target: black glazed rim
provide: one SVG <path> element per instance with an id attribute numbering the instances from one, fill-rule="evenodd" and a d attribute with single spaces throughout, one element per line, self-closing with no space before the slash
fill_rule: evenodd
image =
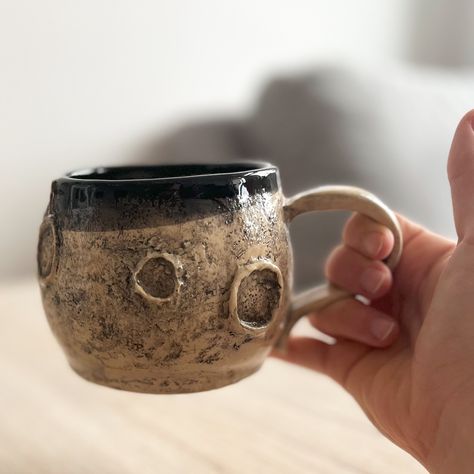
<path id="1" fill-rule="evenodd" d="M 277 169 L 273 164 L 261 161 L 241 161 L 243 162 L 220 163 L 165 164 L 155 165 L 142 165 L 99 167 L 76 170 L 66 173 L 59 181 L 66 181 L 90 183 L 105 183 L 162 182 L 191 181 L 198 182 L 210 180 L 218 181 L 236 178 L 249 177 L 255 174 L 264 175 Z"/>
<path id="2" fill-rule="evenodd" d="M 102 167 L 74 171 L 53 182 L 53 192 L 57 197 L 62 196 L 67 202 L 64 206 L 75 208 L 76 200 L 83 204 L 85 200 L 92 205 L 112 201 L 115 207 L 117 200 L 136 199 L 148 201 L 158 199 L 165 200 L 172 196 L 176 199 L 206 199 L 233 198 L 265 192 L 275 192 L 279 187 L 278 169 L 274 166 L 264 162 L 240 162 L 242 163 L 198 164 L 165 164 L 161 165 Z"/>
<path id="3" fill-rule="evenodd" d="M 181 221 L 218 213 L 226 212 L 243 204 L 249 196 L 277 192 L 280 188 L 278 169 L 269 163 L 258 161 L 245 161 L 238 163 L 165 164 L 161 165 L 102 167 L 70 172 L 52 183 L 51 198 L 48 212 L 55 215 L 59 225 L 65 228 L 78 230 L 82 229 L 101 230 L 143 227 L 160 223 Z"/>

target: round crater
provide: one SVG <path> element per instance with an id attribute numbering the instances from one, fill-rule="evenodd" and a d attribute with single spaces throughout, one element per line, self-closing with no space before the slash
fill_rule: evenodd
<path id="1" fill-rule="evenodd" d="M 242 324 L 251 328 L 259 328 L 267 326 L 273 318 L 275 312 L 279 307 L 281 296 L 281 288 L 279 276 L 275 270 L 268 268 L 254 270 L 242 279 L 237 294 L 237 315 Z"/>
<path id="2" fill-rule="evenodd" d="M 40 231 L 37 254 L 37 263 L 39 276 L 42 278 L 47 278 L 52 273 L 56 249 L 56 237 L 53 223 L 49 220 L 43 222 Z"/>
<path id="3" fill-rule="evenodd" d="M 174 295 L 178 287 L 178 283 L 175 266 L 170 260 L 162 256 L 152 256 L 147 258 L 139 266 L 138 270 L 135 274 L 135 279 L 136 283 L 143 293 L 157 299 L 169 299 Z"/>

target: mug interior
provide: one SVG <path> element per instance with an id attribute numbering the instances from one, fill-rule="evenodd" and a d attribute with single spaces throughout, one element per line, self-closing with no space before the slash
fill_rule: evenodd
<path id="1" fill-rule="evenodd" d="M 244 175 L 248 173 L 266 169 L 274 167 L 268 163 L 262 162 L 243 162 L 239 163 L 203 164 L 172 164 L 133 166 L 100 167 L 74 171 L 66 174 L 66 177 L 70 179 L 100 181 L 123 181 L 179 179 L 203 177 L 227 175 Z"/>

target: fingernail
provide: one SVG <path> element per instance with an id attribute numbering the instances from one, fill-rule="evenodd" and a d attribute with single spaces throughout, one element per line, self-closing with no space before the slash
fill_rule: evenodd
<path id="1" fill-rule="evenodd" d="M 367 254 L 371 256 L 375 256 L 379 254 L 383 245 L 383 239 L 382 235 L 378 232 L 369 232 L 365 237 L 363 243 L 364 248 Z"/>
<path id="2" fill-rule="evenodd" d="M 368 267 L 361 275 L 359 281 L 361 288 L 367 293 L 371 295 L 376 294 L 379 289 L 383 283 L 384 279 L 384 273 L 376 268 Z"/>
<path id="3" fill-rule="evenodd" d="M 396 325 L 395 322 L 390 320 L 381 318 L 377 318 L 372 321 L 370 328 L 371 332 L 377 339 L 382 341 L 389 337 L 389 336 L 393 331 Z"/>

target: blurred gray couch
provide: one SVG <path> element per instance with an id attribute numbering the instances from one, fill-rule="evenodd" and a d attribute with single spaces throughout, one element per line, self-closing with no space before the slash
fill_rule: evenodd
<path id="1" fill-rule="evenodd" d="M 450 142 L 457 123 L 462 115 L 474 105 L 474 75 L 470 73 L 452 73 L 395 65 L 371 68 L 327 67 L 292 76 L 276 78 L 265 86 L 259 96 L 254 111 L 248 117 L 218 118 L 183 125 L 151 144 L 144 152 L 146 162 L 180 162 L 238 160 L 259 157 L 279 165 L 284 189 L 287 195 L 321 184 L 342 183 L 364 187 L 376 194 L 394 209 L 449 237 L 454 237 L 449 188 L 445 171 Z M 332 246 L 338 242 L 343 221 L 348 213 L 324 213 L 299 217 L 291 226 L 295 255 L 296 271 L 295 282 L 297 287 L 306 287 L 321 279 L 324 260 Z"/>

